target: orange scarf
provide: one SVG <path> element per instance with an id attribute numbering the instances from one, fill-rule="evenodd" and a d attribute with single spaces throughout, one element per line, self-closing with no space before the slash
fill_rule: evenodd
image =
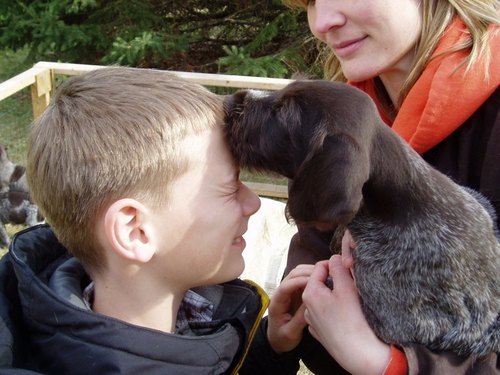
<path id="1" fill-rule="evenodd" d="M 485 80 L 484 58 L 476 62 L 467 73 L 465 73 L 466 63 L 456 69 L 467 55 L 467 51 L 461 50 L 457 52 L 444 54 L 431 60 L 409 92 L 392 125 L 383 114 L 382 118 L 420 154 L 426 152 L 446 138 L 466 121 L 493 93 L 498 88 L 500 81 L 500 36 L 498 25 L 492 25 L 490 29 L 490 51 L 489 80 Z M 457 17 L 446 30 L 435 51 L 433 57 L 454 47 L 469 37 L 465 24 Z M 373 80 L 359 82 L 348 82 L 367 93 L 377 102 Z"/>

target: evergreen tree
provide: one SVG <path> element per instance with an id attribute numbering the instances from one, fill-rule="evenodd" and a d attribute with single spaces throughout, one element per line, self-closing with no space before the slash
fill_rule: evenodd
<path id="1" fill-rule="evenodd" d="M 201 72 L 221 72 L 257 76 L 288 77 L 297 72 L 317 76 L 319 70 L 315 61 L 317 56 L 315 43 L 309 35 L 305 13 L 285 8 L 279 0 L 236 1 L 216 0 L 112 0 L 108 1 L 88 0 L 19 0 L 15 1 L 3 1 L 0 5 L 0 48 L 17 49 L 29 47 L 31 61 L 45 60 L 95 64 L 113 64 Z"/>

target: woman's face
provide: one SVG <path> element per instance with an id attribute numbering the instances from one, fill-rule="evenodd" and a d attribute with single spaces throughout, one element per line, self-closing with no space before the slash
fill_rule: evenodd
<path id="1" fill-rule="evenodd" d="M 414 48 L 419 37 L 421 29 L 421 21 L 420 0 L 318 0 L 308 2 L 307 9 L 309 25 L 312 32 L 317 38 L 327 44 L 339 60 L 346 78 L 352 81 L 361 81 L 382 75 L 394 75 L 406 77 L 414 58 Z"/>

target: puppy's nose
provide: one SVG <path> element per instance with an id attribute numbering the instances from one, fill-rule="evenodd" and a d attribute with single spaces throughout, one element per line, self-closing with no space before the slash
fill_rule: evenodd
<path id="1" fill-rule="evenodd" d="M 247 94 L 247 90 L 242 90 L 230 95 L 226 96 L 224 100 L 224 105 L 223 103 L 225 114 L 226 112 L 226 116 L 229 116 L 236 110 L 244 104 L 245 98 Z"/>
<path id="2" fill-rule="evenodd" d="M 226 117 L 228 116 L 234 107 L 234 95 L 229 95 L 224 98 L 223 106 Z"/>

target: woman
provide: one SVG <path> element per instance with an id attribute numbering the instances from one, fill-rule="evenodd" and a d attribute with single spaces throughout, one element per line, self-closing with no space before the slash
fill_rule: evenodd
<path id="1" fill-rule="evenodd" d="M 481 192 L 490 200 L 496 211 L 500 213 L 500 93 L 498 88 L 500 80 L 500 20 L 497 0 L 316 0 L 285 0 L 286 5 L 306 9 L 311 30 L 327 52 L 325 67 L 326 79 L 345 80 L 366 92 L 374 99 L 385 122 L 407 141 L 424 159 L 457 182 Z M 298 349 L 303 360 L 315 373 L 344 373 L 338 362 L 351 373 L 377 373 L 385 369 L 385 374 L 421 374 L 500 373 L 498 355 L 477 362 L 470 358 L 459 358 L 450 353 L 434 353 L 416 345 L 399 349 L 382 343 L 373 335 L 360 311 L 355 285 L 347 270 L 352 264 L 345 245 L 344 262 L 335 256 L 328 262 L 319 262 L 303 297 L 307 308 L 306 316 L 313 336 L 321 342 L 335 360 L 307 334 Z M 307 228 L 300 228 L 290 245 L 287 271 L 301 263 L 313 263 L 331 256 L 328 245 L 332 233 L 323 233 Z M 339 282 L 335 291 L 328 291 L 322 282 L 329 274 Z M 330 314 L 319 314 L 320 309 L 327 310 Z M 341 337 L 339 329 L 346 334 Z"/>

